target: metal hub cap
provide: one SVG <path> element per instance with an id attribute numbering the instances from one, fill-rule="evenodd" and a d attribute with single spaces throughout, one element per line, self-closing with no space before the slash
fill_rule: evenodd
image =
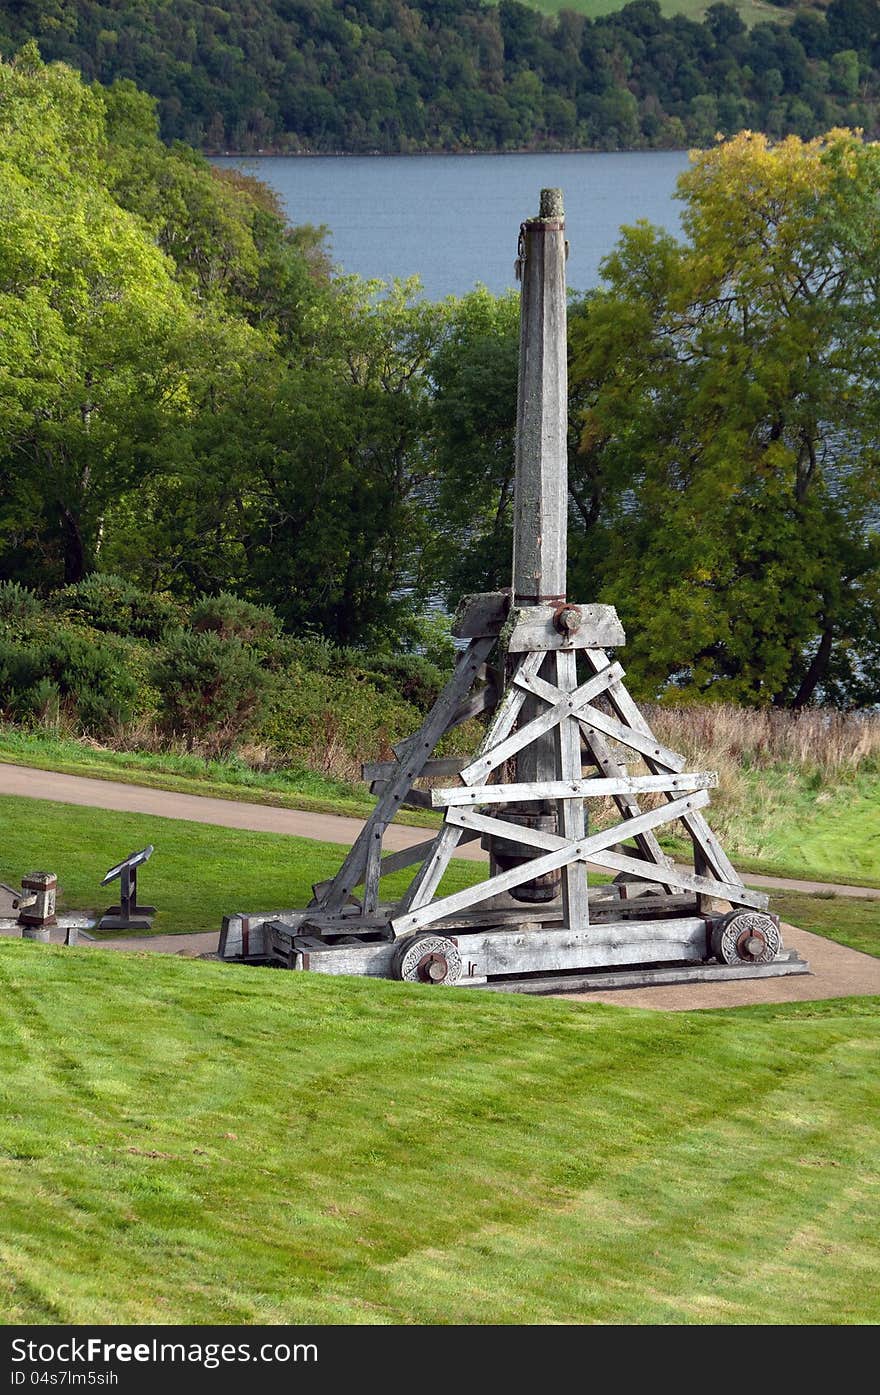
<path id="1" fill-rule="evenodd" d="M 729 915 L 715 927 L 712 937 L 712 948 L 715 955 L 721 962 L 731 965 L 772 963 L 777 957 L 782 948 L 782 938 L 778 924 L 772 916 L 756 911 L 737 911 Z"/>
<path id="2" fill-rule="evenodd" d="M 402 941 L 396 947 L 393 958 L 392 967 L 396 977 L 404 982 L 419 982 L 432 985 L 454 985 L 461 979 L 463 966 L 458 948 L 452 939 L 429 932 L 424 932 Z"/>

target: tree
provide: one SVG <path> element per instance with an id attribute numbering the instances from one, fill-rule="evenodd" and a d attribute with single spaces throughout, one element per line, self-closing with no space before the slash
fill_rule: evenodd
<path id="1" fill-rule="evenodd" d="M 645 694 L 798 705 L 817 700 L 876 701 L 880 553 L 877 529 L 880 354 L 875 297 L 880 278 L 880 151 L 843 130 L 805 144 L 794 136 L 776 146 L 748 132 L 697 157 L 680 181 L 686 241 L 680 242 L 643 224 L 627 230 L 603 269 L 609 286 L 588 298 L 574 325 L 573 378 L 589 396 L 582 422 L 580 469 L 599 479 L 602 515 L 572 551 L 579 592 L 594 588 L 618 605 L 629 631 L 628 662 Z"/>

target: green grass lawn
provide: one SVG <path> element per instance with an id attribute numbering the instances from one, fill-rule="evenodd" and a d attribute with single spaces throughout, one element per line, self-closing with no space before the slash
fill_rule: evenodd
<path id="1" fill-rule="evenodd" d="M 0 1206 L 0 1319 L 8 1323 L 792 1323 L 874 1323 L 880 1318 L 880 1128 L 877 1107 L 880 999 L 858 999 L 719 1012 L 667 1014 L 362 980 L 337 980 L 201 962 L 0 942 Z"/>
<path id="2" fill-rule="evenodd" d="M 104 910 L 118 893 L 118 882 L 102 889 L 99 884 L 104 872 L 130 852 L 152 842 L 156 851 L 139 875 L 139 898 L 156 905 L 155 934 L 218 930 L 224 913 L 291 908 L 308 903 L 313 883 L 336 874 L 347 850 L 339 845 L 285 835 L 224 828 L 181 820 L 108 811 L 12 796 L 0 796 L 0 880 L 16 886 L 23 874 L 38 869 L 57 872 L 59 880 L 59 907 L 69 910 Z M 456 859 L 440 886 L 443 893 L 471 884 L 487 875 L 487 865 Z M 412 873 L 402 872 L 383 880 L 382 892 L 402 894 Z"/>
<path id="3" fill-rule="evenodd" d="M 571 10 L 593 19 L 615 12 L 623 7 L 627 0 L 528 0 L 531 6 L 545 14 L 554 14 L 563 9 Z M 731 0 L 747 27 L 762 22 L 790 23 L 793 13 L 759 0 Z M 682 15 L 693 20 L 702 21 L 712 0 L 659 0 L 662 13 L 668 17 Z"/>
<path id="4" fill-rule="evenodd" d="M 818 777 L 791 769 L 743 771 L 743 790 L 735 807 L 718 804 L 708 813 L 728 852 L 741 871 L 876 886 L 880 885 L 880 773 L 862 772 L 829 787 Z M 256 772 L 237 760 L 207 762 L 195 756 L 112 752 L 93 748 L 79 742 L 26 733 L 9 726 L 0 727 L 0 761 L 181 792 L 364 818 L 375 804 L 364 787 L 351 786 L 310 771 Z M 429 812 L 402 812 L 398 821 L 417 826 L 439 826 L 439 816 Z M 661 841 L 678 856 L 689 856 L 690 845 L 675 839 Z"/>
<path id="5" fill-rule="evenodd" d="M 375 804 L 364 785 L 353 786 L 310 770 L 256 771 L 235 758 L 210 761 L 194 755 L 115 751 L 92 747 L 80 741 L 27 732 L 8 725 L 0 726 L 0 762 L 172 791 L 304 810 L 308 812 L 330 812 L 364 818 Z M 399 816 L 399 822 L 423 823 L 424 817 L 404 811 Z"/>
<path id="6" fill-rule="evenodd" d="M 159 907 L 153 933 L 181 933 L 219 929 L 222 915 L 238 910 L 284 909 L 306 904 L 313 883 L 335 874 L 346 850 L 337 844 L 263 833 L 7 796 L 0 798 L 0 880 L 16 885 L 24 873 L 40 868 L 58 872 L 60 888 L 59 904 L 65 909 L 104 910 L 112 898 L 112 889 L 98 887 L 102 874 L 128 852 L 152 842 L 157 850 L 141 874 L 141 894 Z M 880 902 L 843 897 L 836 898 L 774 893 L 771 907 L 795 924 L 870 953 L 880 953 Z M 487 865 L 455 859 L 440 888 L 446 894 L 485 877 Z M 383 880 L 382 888 L 390 897 L 403 891 L 409 873 L 403 872 Z"/>
<path id="7" fill-rule="evenodd" d="M 811 895 L 791 892 L 771 893 L 771 908 L 785 920 L 799 928 L 810 931 L 867 954 L 880 956 L 880 901 L 840 896 Z"/>

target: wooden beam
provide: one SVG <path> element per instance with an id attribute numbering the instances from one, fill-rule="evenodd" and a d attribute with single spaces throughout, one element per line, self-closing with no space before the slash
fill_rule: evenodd
<path id="1" fill-rule="evenodd" d="M 431 851 L 395 911 L 395 916 L 403 912 L 421 907 L 429 902 L 440 883 L 463 832 L 461 828 L 446 822 L 435 839 Z"/>
<path id="2" fill-rule="evenodd" d="M 400 772 L 388 784 L 369 819 L 322 900 L 322 908 L 329 911 L 343 906 L 353 888 L 362 882 L 366 871 L 368 850 L 371 846 L 374 828 L 379 824 L 385 825 L 393 819 L 438 741 L 448 727 L 450 719 L 469 690 L 480 667 L 488 656 L 495 642 L 491 636 L 473 640 L 459 658 L 454 672 L 418 732 L 408 743 L 406 759 L 401 764 Z"/>
<path id="3" fill-rule="evenodd" d="M 617 664 L 606 672 L 595 676 L 571 693 L 561 695 L 559 689 L 541 679 L 519 672 L 515 678 L 515 685 L 532 693 L 535 684 L 552 694 L 551 706 L 499 743 L 494 745 L 460 772 L 460 777 L 466 784 L 472 784 L 483 778 L 510 757 L 531 744 L 540 736 L 553 730 L 563 719 L 577 715 L 589 704 L 591 698 L 604 691 L 616 678 Z M 545 696 L 545 692 L 538 692 L 538 696 Z"/>
<path id="4" fill-rule="evenodd" d="M 408 934 L 447 915 L 456 914 L 465 908 L 564 866 L 580 856 L 579 845 L 566 845 L 565 849 L 560 849 L 498 874 L 475 886 L 442 898 L 418 910 L 403 915 L 392 920 L 391 929 L 395 936 Z"/>
<path id="5" fill-rule="evenodd" d="M 469 807 L 484 804 L 503 804 L 541 799 L 558 800 L 609 797 L 624 794 L 682 792 L 716 787 L 718 777 L 714 771 L 678 774 L 669 772 L 657 775 L 639 776 L 601 777 L 522 784 L 496 784 L 432 789 L 430 793 L 433 807 Z"/>
<path id="6" fill-rule="evenodd" d="M 466 757 L 449 757 L 429 759 L 424 765 L 418 778 L 442 778 L 458 774 L 468 761 Z M 361 779 L 367 782 L 386 781 L 394 777 L 400 768 L 400 760 L 365 763 L 361 765 Z"/>
<path id="7" fill-rule="evenodd" d="M 440 899 L 418 910 L 393 919 L 390 926 L 396 936 L 406 934 L 494 895 L 565 866 L 573 860 L 588 861 L 594 852 L 620 841 L 623 824 L 573 843 L 551 834 L 475 814 L 469 810 L 450 809 L 447 814 L 447 820 L 460 826 L 489 832 L 529 846 L 545 846 L 555 843 L 555 850 L 492 877 L 477 885 Z M 650 811 L 629 822 L 630 832 L 656 827 L 708 802 L 708 793 L 698 791 L 657 810 Z"/>
<path id="8" fill-rule="evenodd" d="M 596 730 L 580 722 L 582 742 L 597 769 L 601 770 L 606 778 L 627 778 L 626 768 L 613 754 L 604 737 Z M 671 864 L 671 859 L 667 857 L 653 833 L 649 831 L 636 835 L 635 841 L 644 858 L 662 868 Z M 640 815 L 641 809 L 637 799 L 628 793 L 612 796 L 620 814 L 625 818 L 631 819 Z"/>
<path id="9" fill-rule="evenodd" d="M 581 626 L 574 633 L 561 633 L 554 625 L 555 605 L 542 604 L 528 607 L 521 607 L 512 612 L 514 624 L 507 642 L 508 653 L 539 651 L 578 650 L 590 647 L 613 647 L 625 644 L 625 635 L 614 607 L 606 605 L 580 605 L 576 607 L 581 613 Z"/>
<path id="10" fill-rule="evenodd" d="M 564 922 L 571 931 L 585 930 L 590 923 L 586 868 L 579 863 L 569 865 L 563 869 L 562 880 Z M 579 728 L 570 717 L 558 724 L 556 731 L 558 769 L 562 780 L 580 783 L 581 764 Z M 585 837 L 586 827 L 582 797 L 568 795 L 557 802 L 557 819 L 560 830 L 569 841 L 579 841 Z M 573 693 L 578 689 L 575 653 L 558 651 L 556 655 L 556 671 L 557 685 L 561 691 Z"/>
<path id="11" fill-rule="evenodd" d="M 451 633 L 455 638 L 473 638 L 491 635 L 497 636 L 506 622 L 511 605 L 511 594 L 510 589 L 488 593 L 479 593 L 465 596 L 460 600 L 452 622 Z"/>
<path id="12" fill-rule="evenodd" d="M 541 190 L 541 217 L 528 220 L 521 225 L 521 285 L 513 533 L 513 602 L 529 604 L 541 598 L 564 594 L 566 583 L 568 503 L 567 473 L 568 429 L 564 210 L 560 190 Z"/>
<path id="13" fill-rule="evenodd" d="M 594 851 L 610 848 L 639 832 L 682 818 L 694 809 L 705 805 L 709 798 L 707 791 L 699 790 L 677 800 L 594 834 L 579 842 L 578 846 L 585 849 L 584 858 L 589 859 Z M 447 820 L 462 827 L 538 848 L 557 850 L 569 845 L 569 841 L 558 834 L 549 833 L 464 809 L 450 808 L 446 815 Z M 637 870 L 642 874 L 645 868 L 640 864 Z"/>
<path id="14" fill-rule="evenodd" d="M 680 888 L 760 910 L 766 910 L 769 899 L 766 894 L 744 887 L 737 879 L 731 882 L 704 877 L 673 866 L 662 873 L 664 880 Z M 591 861 L 608 870 L 629 872 L 644 877 L 650 873 L 651 865 L 645 861 L 612 851 L 608 848 L 593 852 Z"/>
<path id="15" fill-rule="evenodd" d="M 687 831 L 702 850 L 705 857 L 720 878 L 733 883 L 739 882 L 739 876 L 703 815 L 695 812 L 684 821 Z M 622 681 L 608 689 L 609 702 L 620 718 L 645 736 L 653 739 L 652 730 Z M 596 673 L 603 671 L 611 662 L 602 649 L 585 650 L 585 658 Z M 649 752 L 645 757 L 649 770 L 655 770 L 654 759 Z"/>
<path id="16" fill-rule="evenodd" d="M 683 770 L 686 764 L 684 757 L 665 748 L 651 733 L 646 734 L 640 730 L 608 716 L 591 706 L 588 711 L 580 713 L 580 719 L 610 736 L 624 746 L 656 761 L 659 768 L 677 772 Z M 543 678 L 519 679 L 520 684 L 545 701 L 552 704 L 558 701 L 558 690 Z M 610 692 L 613 684 L 619 684 L 624 672 L 619 664 L 615 662 L 597 672 L 596 677 L 608 676 L 614 671 L 614 678 L 599 692 Z"/>

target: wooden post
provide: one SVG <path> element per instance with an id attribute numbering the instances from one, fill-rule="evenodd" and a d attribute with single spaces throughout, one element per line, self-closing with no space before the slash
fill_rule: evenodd
<path id="1" fill-rule="evenodd" d="M 513 605 L 532 606 L 565 600 L 567 560 L 567 361 L 564 214 L 561 189 L 541 190 L 539 216 L 522 223 L 518 259 L 521 281 L 513 547 Z M 562 777 L 559 733 L 551 732 L 528 745 L 516 758 L 517 782 L 544 782 Z M 522 707 L 521 726 L 541 713 L 541 704 L 530 697 Z M 548 679 L 556 679 L 555 657 L 549 655 L 539 671 Z M 538 818 L 554 811 L 553 805 L 536 801 L 528 810 Z M 567 881 L 583 877 L 583 868 L 576 868 Z M 586 886 L 582 899 L 575 898 L 575 905 L 586 907 Z M 580 913 L 575 916 L 580 925 L 584 916 Z"/>
<path id="2" fill-rule="evenodd" d="M 522 277 L 517 412 L 513 562 L 514 605 L 531 605 L 564 598 L 566 586 L 567 546 L 567 368 L 564 209 L 561 189 L 546 189 L 541 192 L 540 217 L 526 221 L 521 227 L 519 264 Z"/>

